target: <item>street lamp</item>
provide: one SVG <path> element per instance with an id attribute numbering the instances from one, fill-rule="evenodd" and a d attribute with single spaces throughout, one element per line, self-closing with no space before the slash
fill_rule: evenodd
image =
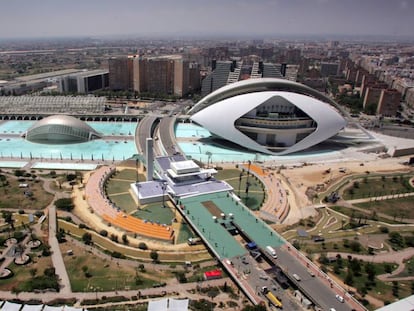
<path id="1" fill-rule="evenodd" d="M 240 198 L 240 193 L 241 181 L 243 176 L 243 172 L 240 172 L 239 179 L 239 181 L 238 194 Z"/>
<path id="2" fill-rule="evenodd" d="M 211 161 L 212 153 L 209 151 L 207 151 L 206 154 L 208 156 L 207 161 L 207 168 L 209 168 L 209 162 Z"/>
<path id="3" fill-rule="evenodd" d="M 167 207 L 165 205 L 165 192 L 167 185 L 168 184 L 164 181 L 163 181 L 161 186 L 162 186 L 162 204 L 163 208 Z"/>
<path id="4" fill-rule="evenodd" d="M 139 160 L 137 157 L 136 162 L 136 181 L 138 184 L 139 180 L 139 175 L 138 170 L 139 164 Z"/>

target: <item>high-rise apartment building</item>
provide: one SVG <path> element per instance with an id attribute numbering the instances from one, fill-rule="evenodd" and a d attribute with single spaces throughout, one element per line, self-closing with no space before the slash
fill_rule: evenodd
<path id="1" fill-rule="evenodd" d="M 398 90 L 394 89 L 383 89 L 382 91 L 378 102 L 377 113 L 378 114 L 389 117 L 394 116 L 395 116 L 399 108 L 401 99 L 401 94 Z"/>
<path id="2" fill-rule="evenodd" d="M 339 74 L 339 62 L 321 62 L 320 68 L 321 76 L 323 77 L 334 76 L 338 76 Z"/>
<path id="3" fill-rule="evenodd" d="M 110 83 L 111 89 L 115 89 L 132 90 L 141 93 L 166 94 L 170 95 L 183 96 L 198 87 L 200 79 L 199 67 L 193 63 L 191 64 L 180 55 L 169 55 L 153 57 L 147 57 L 137 56 L 115 59 L 110 59 Z"/>
<path id="4" fill-rule="evenodd" d="M 137 56 L 124 56 L 120 57 L 113 57 L 108 60 L 109 72 L 109 88 L 112 90 L 127 90 L 131 91 L 134 90 L 134 68 L 133 63 Z"/>

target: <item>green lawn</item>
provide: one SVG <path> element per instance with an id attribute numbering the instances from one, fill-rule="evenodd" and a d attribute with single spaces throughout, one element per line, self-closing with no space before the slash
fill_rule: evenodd
<path id="1" fill-rule="evenodd" d="M 129 193 L 123 193 L 125 194 L 121 194 L 108 196 L 111 201 L 117 206 L 127 213 L 130 213 L 136 210 L 137 210 L 137 204 L 133 199 Z"/>
<path id="2" fill-rule="evenodd" d="M 137 175 L 137 171 L 134 169 L 123 169 L 125 170 L 118 171 L 111 179 L 121 180 L 125 180 L 136 181 Z M 139 173 L 138 180 L 140 181 L 144 181 L 146 177 L 143 174 Z"/>
<path id="3" fill-rule="evenodd" d="M 131 184 L 134 181 L 115 180 L 111 180 L 111 182 L 107 184 L 106 191 L 107 195 L 110 196 L 116 194 L 125 193 L 129 193 L 130 188 Z"/>
<path id="4" fill-rule="evenodd" d="M 133 216 L 138 218 L 143 219 L 157 223 L 171 225 L 174 214 L 172 210 L 167 207 L 163 208 L 162 203 L 161 204 L 157 203 L 152 203 L 154 204 L 149 204 L 145 206 L 145 207 L 141 209 L 141 208 L 134 213 Z"/>
<path id="5" fill-rule="evenodd" d="M 411 295 L 411 292 L 409 284 L 411 282 L 398 282 L 399 286 L 399 293 L 397 298 L 392 295 L 392 282 L 383 282 L 375 278 L 375 282 L 373 283 L 368 280 L 367 274 L 365 268 L 368 263 L 366 262 L 360 261 L 361 275 L 357 275 L 353 274 L 353 279 L 352 286 L 354 287 L 359 291 L 363 290 L 364 287 L 367 290 L 368 294 L 382 301 L 392 301 L 398 298 L 400 299 Z M 394 266 L 394 263 L 371 263 L 374 267 L 375 271 L 375 275 L 385 274 L 385 266 L 388 265 Z M 347 273 L 347 264 L 348 260 L 346 258 L 342 258 L 343 263 L 343 267 L 339 271 L 340 273 L 336 275 L 343 280 L 345 280 Z M 327 265 L 332 272 L 336 263 Z"/>
<path id="6" fill-rule="evenodd" d="M 383 176 L 359 178 L 351 180 L 342 188 L 343 192 L 342 197 L 347 200 L 388 195 L 411 192 L 414 190 L 409 184 L 409 180 L 413 175 L 401 175 L 387 176 Z"/>
<path id="7" fill-rule="evenodd" d="M 65 264 L 71 283 L 72 290 L 76 292 L 87 291 L 106 291 L 123 289 L 127 286 L 131 289 L 135 289 L 151 287 L 154 283 L 158 283 L 158 280 L 148 279 L 143 274 L 138 272 L 140 282 L 136 283 L 137 272 L 132 267 L 121 267 L 114 262 L 96 257 L 89 254 L 79 255 L 65 256 Z M 86 270 L 90 276 L 86 277 L 85 272 Z M 155 271 L 151 271 L 151 273 L 155 273 Z"/>
<path id="8" fill-rule="evenodd" d="M 405 261 L 405 268 L 401 273 L 396 276 L 398 277 L 404 277 L 413 276 L 414 272 L 414 257 L 412 257 Z"/>
<path id="9" fill-rule="evenodd" d="M 354 204 L 357 206 L 371 211 L 374 210 L 377 212 L 383 213 L 394 218 L 395 223 L 399 221 L 403 222 L 405 218 L 414 219 L 414 209 L 412 208 L 414 199 L 414 197 L 406 197 L 404 198 L 398 198 L 386 200 L 366 202 L 367 203 Z"/>
<path id="10" fill-rule="evenodd" d="M 359 223 L 359 219 L 361 219 L 361 223 L 365 223 L 365 217 L 369 220 L 373 220 L 380 221 L 391 224 L 401 224 L 401 222 L 397 221 L 400 219 L 398 218 L 397 217 L 395 221 L 381 217 L 374 213 L 375 212 L 373 211 L 378 212 L 381 210 L 367 208 L 365 212 L 358 211 L 351 208 L 340 206 L 332 206 L 330 208 L 336 211 L 349 217 L 353 217 L 357 223 L 358 221 Z M 356 205 L 354 206 L 363 207 L 362 204 L 354 204 Z M 370 202 L 370 204 L 375 204 L 374 202 Z M 387 201 L 383 201 L 385 202 L 389 201 L 388 199 Z M 363 204 L 367 204 L 369 203 L 365 203 Z"/>
<path id="11" fill-rule="evenodd" d="M 344 239 L 339 241 L 313 242 L 309 240 L 299 242 L 300 249 L 305 251 L 306 253 L 310 253 L 333 252 L 343 252 L 361 254 L 368 254 L 368 250 L 361 245 L 359 253 L 355 251 L 349 246 L 345 246 L 348 244 L 342 240 L 347 240 L 349 245 L 352 241 L 353 243 L 353 238 Z"/>
<path id="12" fill-rule="evenodd" d="M 265 192 L 262 183 L 252 175 L 247 178 L 247 172 L 244 172 L 242 177 L 240 180 L 240 175 L 241 171 L 236 169 L 229 169 L 227 170 L 220 170 L 216 176 L 217 179 L 225 181 L 231 185 L 234 189 L 235 194 L 239 196 L 244 204 L 252 210 L 259 210 L 265 198 Z M 246 186 L 248 180 L 250 185 L 247 195 L 246 192 Z"/>
<path id="13" fill-rule="evenodd" d="M 8 175 L 5 175 L 7 179 L 7 184 L 0 183 L 0 194 L 1 198 L 0 203 L 0 208 L 9 208 L 24 209 L 28 208 L 33 209 L 42 209 L 46 207 L 52 200 L 53 196 L 43 190 L 43 182 L 27 180 L 20 182 L 13 178 Z M 19 188 L 19 183 L 24 183 L 28 184 L 29 188 Z M 32 194 L 32 197 L 27 197 L 24 193 L 26 190 L 30 190 Z"/>
<path id="14" fill-rule="evenodd" d="M 183 222 L 180 226 L 178 235 L 177 240 L 177 244 L 186 243 L 188 239 L 189 238 L 194 236 L 194 234 L 192 230 L 188 224 L 184 223 Z"/>

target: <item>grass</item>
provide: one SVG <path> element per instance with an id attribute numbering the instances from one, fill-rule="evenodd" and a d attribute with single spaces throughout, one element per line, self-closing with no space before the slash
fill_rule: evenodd
<path id="1" fill-rule="evenodd" d="M 310 254 L 312 253 L 331 252 L 343 252 L 359 254 L 368 254 L 368 250 L 361 245 L 359 253 L 352 250 L 348 245 L 348 247 L 344 246 L 344 244 L 343 240 L 332 242 L 333 241 L 321 242 L 312 242 L 309 240 L 305 241 L 307 242 L 303 241 L 300 244 L 300 249 Z M 343 239 L 349 241 L 350 244 L 353 240 L 351 237 L 347 239 Z"/>
<path id="2" fill-rule="evenodd" d="M 194 236 L 194 234 L 191 228 L 188 224 L 184 223 L 181 223 L 177 239 L 177 243 L 179 244 L 181 243 L 185 243 L 188 239 L 189 238 Z"/>
<path id="3" fill-rule="evenodd" d="M 386 177 L 385 175 L 381 177 L 367 177 L 350 180 L 351 181 L 341 188 L 344 190 L 342 195 L 345 200 L 349 200 L 363 198 L 373 197 L 378 196 L 391 195 L 399 193 L 405 193 L 410 192 L 414 190 L 409 184 L 409 179 L 413 176 L 406 176 L 402 175 L 396 176 L 390 176 Z"/>
<path id="4" fill-rule="evenodd" d="M 373 201 L 364 203 L 354 204 L 357 206 L 365 209 L 372 210 L 385 214 L 394 218 L 394 222 L 398 222 L 399 219 L 403 223 L 404 218 L 413 219 L 414 217 L 414 211 L 412 208 L 413 197 L 403 197 L 405 198 L 388 199 L 390 200 Z"/>
<path id="5" fill-rule="evenodd" d="M 138 289 L 147 288 L 167 278 L 172 278 L 171 273 L 162 271 L 153 270 L 145 272 L 137 272 L 133 267 L 117 264 L 115 260 L 111 260 L 103 259 L 92 254 L 85 253 L 84 250 L 73 245 L 64 243 L 66 244 L 61 244 L 62 253 L 65 254 L 68 249 L 73 250 L 74 255 L 64 255 L 64 260 L 67 271 L 70 278 L 72 290 L 76 292 L 87 291 L 99 291 L 122 290 L 126 288 L 133 289 Z M 89 272 L 89 277 L 85 276 L 85 271 Z M 138 275 L 139 282 L 135 282 Z"/>
<path id="6" fill-rule="evenodd" d="M 112 195 L 116 194 L 125 193 L 129 193 L 131 183 L 133 183 L 133 181 L 117 180 L 115 180 L 111 179 L 111 182 L 107 184 L 106 191 L 107 195 L 111 197 Z"/>
<path id="7" fill-rule="evenodd" d="M 376 278 L 375 279 L 375 284 L 371 284 L 368 280 L 367 275 L 365 271 L 365 265 L 368 263 L 361 261 L 361 276 L 353 276 L 353 282 L 352 286 L 359 290 L 364 287 L 366 287 L 368 291 L 368 294 L 382 301 L 391 301 L 391 302 L 397 298 L 392 295 L 392 282 L 383 282 Z M 398 298 L 402 298 L 411 295 L 411 292 L 409 284 L 411 282 L 399 282 L 399 293 Z M 394 263 L 372 263 L 374 266 L 376 271 L 375 275 L 385 274 L 385 266 L 388 265 L 394 266 Z M 347 273 L 347 259 L 342 258 L 344 268 L 341 269 L 339 275 L 335 274 L 344 281 Z M 333 270 L 333 264 L 329 264 L 330 270 Z"/>
<path id="8" fill-rule="evenodd" d="M 92 235 L 92 240 L 94 244 L 104 250 L 108 250 L 111 252 L 118 252 L 128 257 L 133 258 L 138 258 L 144 260 L 150 260 L 150 251 L 144 251 L 134 247 L 126 247 L 122 244 L 112 242 L 109 238 L 103 237 L 97 233 L 78 228 L 79 227 L 75 225 L 58 219 L 58 228 L 61 228 L 75 236 L 80 237 L 86 232 L 90 232 Z M 208 259 L 212 257 L 206 252 L 202 252 L 194 254 L 189 253 L 163 252 L 158 252 L 160 261 L 177 262 L 191 261 L 196 262 Z M 117 240 L 121 241 L 121 237 L 122 233 L 120 233 Z M 143 243 L 147 240 L 142 240 Z"/>
<path id="9" fill-rule="evenodd" d="M 264 201 L 265 197 L 265 192 L 262 183 L 251 174 L 248 178 L 245 171 L 240 181 L 240 175 L 241 171 L 237 169 L 228 169 L 226 170 L 220 170 L 216 176 L 217 179 L 225 181 L 233 187 L 235 194 L 239 196 L 244 204 L 252 210 L 259 210 Z M 247 181 L 248 181 L 250 185 L 249 187 L 248 196 L 246 199 L 246 187 Z"/>
<path id="10" fill-rule="evenodd" d="M 403 262 L 405 263 L 405 267 L 403 271 L 396 276 L 397 277 L 404 277 L 413 276 L 414 272 L 414 257 L 412 257 Z"/>
<path id="11" fill-rule="evenodd" d="M 44 182 L 34 181 L 28 180 L 23 182 L 19 182 L 19 181 L 6 175 L 7 177 L 8 184 L 3 186 L 0 182 L 0 193 L 1 197 L 0 204 L 0 208 L 33 209 L 42 209 L 46 206 L 52 201 L 53 197 L 52 195 L 44 191 L 42 186 Z M 30 186 L 27 188 L 19 188 L 19 183 L 26 183 Z M 30 190 L 32 193 L 32 197 L 28 197 L 23 193 L 27 190 Z"/>
<path id="12" fill-rule="evenodd" d="M 136 211 L 133 215 L 133 216 L 141 219 L 145 219 L 149 221 L 156 222 L 163 224 L 171 225 L 174 215 L 173 211 L 169 208 L 167 207 L 163 208 L 162 204 L 156 203 L 158 204 L 149 204 L 142 208 Z"/>
<path id="13" fill-rule="evenodd" d="M 368 207 L 366 212 L 355 210 L 351 208 L 340 206 L 332 206 L 330 208 L 336 211 L 349 217 L 352 217 L 358 221 L 361 219 L 361 223 L 365 223 L 365 218 L 366 216 L 368 220 L 373 220 L 380 221 L 385 223 L 394 224 L 401 224 L 401 222 L 396 221 L 378 216 L 379 215 L 373 215 L 373 210 L 369 210 Z M 364 207 L 360 204 L 354 204 L 359 207 Z M 375 210 L 376 212 L 380 212 L 379 210 Z"/>
<path id="14" fill-rule="evenodd" d="M 127 213 L 131 213 L 137 210 L 137 204 L 133 199 L 129 193 L 123 193 L 125 194 L 120 194 L 116 195 L 108 196 L 109 198 L 116 206 L 121 207 L 121 209 Z"/>
<path id="15" fill-rule="evenodd" d="M 14 274 L 10 279 L 5 279 L 1 280 L 0 285 L 0 290 L 5 291 L 10 291 L 14 288 L 20 291 L 26 290 L 28 287 L 28 283 L 32 277 L 30 273 L 30 269 L 36 269 L 36 275 L 42 275 L 45 269 L 53 266 L 52 261 L 50 256 L 46 257 L 38 256 L 39 253 L 30 253 L 31 260 L 32 259 L 30 263 L 26 265 L 16 265 L 13 263 L 7 267 L 12 270 Z"/>

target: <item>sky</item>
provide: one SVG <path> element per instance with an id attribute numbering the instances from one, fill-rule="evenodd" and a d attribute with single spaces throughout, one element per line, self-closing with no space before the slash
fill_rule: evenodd
<path id="1" fill-rule="evenodd" d="M 221 37 L 225 36 L 258 37 L 301 35 L 346 35 L 405 36 L 414 37 L 414 0 L 147 0 L 8 0 L 0 3 L 0 38 L 28 38 L 129 35 L 147 37 Z"/>

